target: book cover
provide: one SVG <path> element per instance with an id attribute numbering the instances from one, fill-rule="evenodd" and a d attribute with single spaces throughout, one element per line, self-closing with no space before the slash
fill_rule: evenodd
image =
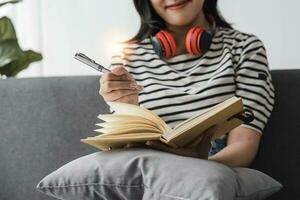
<path id="1" fill-rule="evenodd" d="M 109 102 L 107 103 L 114 112 L 113 114 L 101 114 L 97 117 L 104 121 L 95 125 L 102 127 L 94 131 L 101 133 L 101 134 L 93 137 L 89 137 L 85 139 L 81 139 L 82 142 L 93 146 L 102 150 L 107 150 L 117 148 L 121 148 L 125 145 L 131 142 L 145 142 L 149 140 L 159 140 L 175 148 L 189 145 L 193 141 L 200 136 L 204 131 L 212 126 L 216 125 L 217 129 L 213 136 L 213 139 L 220 137 L 239 125 L 243 123 L 248 123 L 253 120 L 254 116 L 250 110 L 244 109 L 242 99 L 239 97 L 233 97 L 204 111 L 198 113 L 192 116 L 188 119 L 182 122 L 172 129 L 154 112 L 142 106 L 135 105 L 117 102 Z"/>

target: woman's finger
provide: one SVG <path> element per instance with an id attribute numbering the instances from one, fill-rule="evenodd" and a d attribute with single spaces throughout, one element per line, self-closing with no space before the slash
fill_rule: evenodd
<path id="1" fill-rule="evenodd" d="M 126 148 L 147 148 L 147 145 L 145 143 L 139 142 L 132 142 L 127 144 L 123 147 Z"/>
<path id="2" fill-rule="evenodd" d="M 112 73 L 118 76 L 124 75 L 128 75 L 129 73 L 124 66 L 125 65 L 116 65 L 118 66 L 114 66 L 111 70 Z"/>
<path id="3" fill-rule="evenodd" d="M 133 81 L 133 79 L 131 75 L 129 76 L 126 74 L 119 76 L 116 75 L 110 72 L 106 72 L 103 74 L 102 75 L 99 81 L 100 85 L 107 81 Z"/>
<path id="4" fill-rule="evenodd" d="M 137 94 L 141 91 L 137 90 L 117 90 L 106 94 L 105 97 L 105 101 L 116 101 L 120 99 L 131 95 Z"/>
<path id="5" fill-rule="evenodd" d="M 204 134 L 202 134 L 196 138 L 197 139 L 193 141 L 189 144 L 185 146 L 189 147 L 194 147 L 198 145 L 202 140 L 204 136 Z"/>
<path id="6" fill-rule="evenodd" d="M 141 88 L 141 86 L 138 86 L 135 82 L 129 81 L 105 81 L 100 87 L 100 89 L 101 93 L 105 94 L 115 90 L 133 90 Z"/>
<path id="7" fill-rule="evenodd" d="M 157 141 L 147 141 L 146 144 L 148 147 L 156 149 L 163 151 L 172 153 L 176 153 L 176 149 L 172 148 L 161 142 Z"/>

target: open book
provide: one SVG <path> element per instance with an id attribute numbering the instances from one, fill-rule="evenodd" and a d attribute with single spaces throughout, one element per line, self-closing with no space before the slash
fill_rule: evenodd
<path id="1" fill-rule="evenodd" d="M 114 112 L 113 114 L 101 114 L 97 117 L 105 122 L 95 124 L 103 128 L 94 130 L 101 133 L 100 135 L 80 140 L 85 143 L 93 146 L 102 150 L 107 150 L 115 148 L 120 148 L 131 142 L 145 142 L 149 140 L 159 140 L 175 148 L 189 145 L 193 145 L 193 141 L 197 138 L 207 129 L 214 125 L 217 125 L 217 129 L 213 136 L 213 139 L 221 136 L 227 133 L 234 128 L 245 122 L 249 122 L 253 120 L 253 113 L 249 110 L 244 110 L 243 106 L 242 99 L 237 97 L 233 97 L 212 107 L 204 112 L 200 112 L 179 124 L 175 128 L 170 128 L 155 112 L 151 111 L 144 107 L 130 104 L 115 102 L 108 102 L 108 104 Z"/>

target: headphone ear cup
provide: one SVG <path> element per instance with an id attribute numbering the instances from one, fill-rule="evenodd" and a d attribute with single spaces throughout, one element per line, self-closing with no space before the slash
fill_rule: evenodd
<path id="1" fill-rule="evenodd" d="M 210 33 L 206 31 L 201 27 L 194 27 L 188 31 L 186 38 L 186 49 L 188 53 L 195 55 L 200 55 L 205 53 L 209 48 L 211 43 L 212 37 Z"/>
<path id="2" fill-rule="evenodd" d="M 200 27 L 192 27 L 188 32 L 186 36 L 186 49 L 189 54 L 197 55 L 201 54 L 201 50 L 199 45 L 198 44 L 199 39 L 198 39 L 204 30 Z"/>
<path id="3" fill-rule="evenodd" d="M 199 39 L 198 43 L 202 52 L 202 54 L 203 54 L 208 51 L 212 42 L 213 37 L 212 34 L 206 31 L 204 31 L 201 35 Z"/>
<path id="4" fill-rule="evenodd" d="M 163 58 L 163 53 L 161 44 L 156 37 L 151 37 L 151 42 L 153 46 L 155 53 L 161 58 Z"/>
<path id="5" fill-rule="evenodd" d="M 177 49 L 175 40 L 169 32 L 164 30 L 162 30 L 158 32 L 152 40 L 154 44 L 154 49 L 160 57 L 164 57 L 167 59 L 173 57 L 176 53 L 176 49 Z"/>

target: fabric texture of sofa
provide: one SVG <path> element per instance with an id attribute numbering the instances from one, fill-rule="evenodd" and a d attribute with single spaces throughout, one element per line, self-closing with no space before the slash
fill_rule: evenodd
<path id="1" fill-rule="evenodd" d="M 80 76 L 76 77 L 61 77 L 12 79 L 0 80 L 0 185 L 0 200 L 19 200 L 28 199 L 32 200 L 43 199 L 53 199 L 36 191 L 35 187 L 41 178 L 68 162 L 81 156 L 96 152 L 94 148 L 81 143 L 80 139 L 92 135 L 95 124 L 99 122 L 96 116 L 100 113 L 109 112 L 108 108 L 98 93 L 99 87 L 99 76 Z M 283 189 L 270 198 L 275 200 L 296 199 L 300 196 L 300 191 L 297 186 L 300 162 L 300 147 L 297 143 L 300 129 L 300 110 L 298 104 L 300 100 L 300 70 L 273 70 L 272 74 L 276 93 L 275 107 L 264 134 L 258 155 L 251 167 L 259 170 L 271 176 L 284 185 Z"/>

